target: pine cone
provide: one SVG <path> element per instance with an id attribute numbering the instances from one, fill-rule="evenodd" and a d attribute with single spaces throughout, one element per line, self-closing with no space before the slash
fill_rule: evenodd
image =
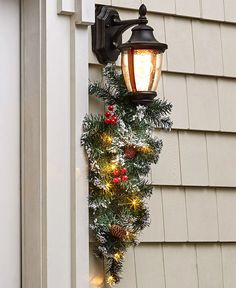
<path id="1" fill-rule="evenodd" d="M 135 147 L 131 146 L 130 146 L 126 148 L 125 147 L 124 153 L 126 158 L 127 158 L 131 159 L 135 157 L 137 153 L 137 149 Z"/>
<path id="2" fill-rule="evenodd" d="M 110 229 L 111 235 L 120 239 L 124 238 L 126 235 L 126 231 L 122 226 L 115 224 L 113 224 Z"/>

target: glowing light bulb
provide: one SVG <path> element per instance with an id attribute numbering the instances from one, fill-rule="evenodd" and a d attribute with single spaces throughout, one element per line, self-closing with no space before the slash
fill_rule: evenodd
<path id="1" fill-rule="evenodd" d="M 141 203 L 141 201 L 139 197 L 137 197 L 130 199 L 130 202 L 129 203 L 131 207 L 132 208 L 136 210 L 140 205 Z"/>
<path id="2" fill-rule="evenodd" d="M 153 70 L 152 57 L 152 55 L 149 50 L 144 49 L 142 50 L 136 50 L 134 53 L 134 70 L 136 86 L 137 91 L 148 91 L 149 89 L 150 80 L 151 74 Z"/>
<path id="3" fill-rule="evenodd" d="M 152 152 L 153 151 L 151 147 L 147 145 L 145 145 L 140 148 L 141 152 L 147 154 Z"/>
<path id="4" fill-rule="evenodd" d="M 114 277 L 111 275 L 107 278 L 107 284 L 111 285 L 109 286 L 114 286 L 116 282 Z"/>
<path id="5" fill-rule="evenodd" d="M 162 58 L 163 54 L 154 49 L 127 49 L 122 52 L 122 70 L 127 88 L 129 92 L 137 92 L 152 91 L 156 91 L 161 74 Z"/>
<path id="6" fill-rule="evenodd" d="M 106 163 L 102 169 L 104 173 L 110 173 L 117 169 L 118 165 L 115 163 L 108 163 L 107 165 Z"/>
<path id="7" fill-rule="evenodd" d="M 111 144 L 113 140 L 112 136 L 106 133 L 103 133 L 101 136 L 102 141 L 107 144 Z"/>
<path id="8" fill-rule="evenodd" d="M 137 205 L 137 199 L 133 199 L 135 200 L 132 200 L 132 205 L 135 206 Z"/>
<path id="9" fill-rule="evenodd" d="M 119 262 L 122 258 L 123 257 L 123 253 L 121 252 L 116 252 L 113 256 L 113 257 L 115 260 L 115 261 Z"/>
<path id="10" fill-rule="evenodd" d="M 110 169 L 113 170 L 115 170 L 117 168 L 117 164 L 113 163 L 110 165 Z"/>
<path id="11" fill-rule="evenodd" d="M 126 240 L 129 241 L 133 240 L 134 238 L 134 236 L 132 232 L 130 231 L 126 231 Z"/>
<path id="12" fill-rule="evenodd" d="M 110 190 L 110 189 L 112 186 L 112 184 L 108 182 L 107 181 L 105 185 L 106 189 L 106 190 Z"/>

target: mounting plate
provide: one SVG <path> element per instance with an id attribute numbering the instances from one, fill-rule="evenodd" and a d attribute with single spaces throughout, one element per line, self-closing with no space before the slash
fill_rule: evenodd
<path id="1" fill-rule="evenodd" d="M 119 25 L 114 25 L 114 20 L 120 23 L 120 18 L 118 12 L 114 8 L 107 6 L 100 5 L 96 5 L 95 23 L 92 27 L 92 47 L 93 51 L 96 55 L 98 60 L 101 64 L 105 64 L 116 61 L 121 51 L 117 48 L 122 44 L 122 35 L 117 36 L 114 44 L 113 40 L 119 29 Z"/>

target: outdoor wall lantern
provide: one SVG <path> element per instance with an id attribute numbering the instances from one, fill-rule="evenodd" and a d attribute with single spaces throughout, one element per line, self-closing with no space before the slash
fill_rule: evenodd
<path id="1" fill-rule="evenodd" d="M 139 9 L 139 18 L 130 20 L 121 20 L 117 11 L 113 8 L 108 6 L 98 5 L 96 7 L 96 18 L 95 23 L 92 27 L 92 45 L 93 51 L 96 55 L 98 60 L 101 64 L 111 63 L 116 61 L 121 52 L 121 57 L 122 71 L 127 88 L 130 93 L 132 102 L 136 104 L 146 105 L 152 102 L 157 94 L 156 92 L 161 73 L 162 59 L 163 54 L 168 47 L 167 45 L 156 40 L 153 34 L 153 28 L 147 25 L 148 21 L 146 17 L 147 8 L 143 3 Z M 135 25 L 136 25 L 132 30 L 132 34 L 130 38 L 126 43 L 122 44 L 122 34 L 128 29 Z"/>

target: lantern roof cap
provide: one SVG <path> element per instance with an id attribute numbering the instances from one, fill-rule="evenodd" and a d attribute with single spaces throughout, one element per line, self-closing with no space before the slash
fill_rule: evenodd
<path id="1" fill-rule="evenodd" d="M 165 53 L 163 52 L 168 48 L 167 44 L 159 42 L 155 37 L 153 33 L 153 28 L 145 23 L 141 23 L 132 28 L 132 33 L 130 39 L 125 43 L 121 45 L 120 45 L 119 49 L 122 50 L 130 48 L 137 49 L 152 49 L 157 50 L 161 53 Z M 139 19 L 146 20 L 146 14 L 147 10 L 145 5 L 143 4 L 142 4 L 139 9 Z"/>
<path id="2" fill-rule="evenodd" d="M 128 48 L 139 49 L 152 49 L 157 50 L 161 53 L 164 53 L 168 46 L 167 44 L 159 42 L 154 36 L 152 27 L 145 24 L 139 24 L 132 29 L 132 34 L 129 40 L 125 43 L 120 46 L 120 50 L 123 50 Z"/>

